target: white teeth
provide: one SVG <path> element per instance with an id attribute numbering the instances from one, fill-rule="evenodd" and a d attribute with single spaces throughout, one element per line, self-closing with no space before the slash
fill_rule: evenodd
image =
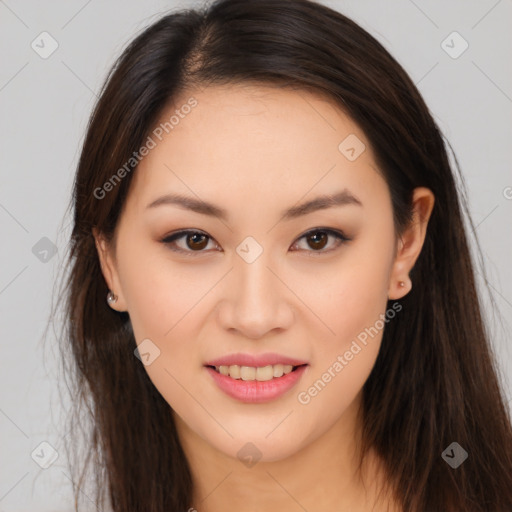
<path id="1" fill-rule="evenodd" d="M 282 376 L 284 372 L 284 367 L 282 364 L 278 364 L 273 366 L 273 376 L 277 378 Z"/>
<path id="2" fill-rule="evenodd" d="M 241 377 L 240 367 L 238 366 L 225 366 L 225 375 L 231 376 L 232 378 L 236 379 L 240 379 Z"/>
<path id="3" fill-rule="evenodd" d="M 245 381 L 250 380 L 255 380 L 256 376 L 256 368 L 252 367 L 249 367 L 243 366 L 241 367 L 240 368 L 240 375 L 241 379 Z"/>
<path id="4" fill-rule="evenodd" d="M 228 376 L 234 379 L 241 379 L 245 381 L 266 381 L 283 376 L 291 372 L 294 366 L 290 365 L 277 364 L 275 365 L 270 365 L 263 367 L 253 367 L 233 365 L 229 366 L 216 366 L 215 369 L 223 375 Z"/>
<path id="5" fill-rule="evenodd" d="M 274 378 L 273 373 L 273 368 L 272 364 L 264 367 L 258 367 L 255 372 L 255 379 L 259 381 L 266 381 L 270 380 Z"/>

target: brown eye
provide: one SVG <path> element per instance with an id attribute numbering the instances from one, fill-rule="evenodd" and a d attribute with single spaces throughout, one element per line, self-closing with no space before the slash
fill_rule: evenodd
<path id="1" fill-rule="evenodd" d="M 307 248 L 303 249 L 307 252 L 312 253 L 317 253 L 321 254 L 330 252 L 341 246 L 345 242 L 350 241 L 350 238 L 346 237 L 342 232 L 326 228 L 318 228 L 309 231 L 300 237 L 298 240 L 306 239 L 307 243 Z M 334 247 L 329 249 L 323 250 L 328 245 L 330 237 L 334 237 L 336 241 Z M 299 243 L 298 242 L 292 247 L 298 247 Z"/>
<path id="2" fill-rule="evenodd" d="M 204 249 L 208 246 L 208 242 L 214 240 L 203 232 L 192 230 L 184 230 L 173 234 L 161 240 L 161 242 L 168 246 L 172 251 L 191 255 L 198 253 L 209 252 Z M 324 254 L 336 249 L 345 242 L 351 240 L 342 233 L 336 230 L 325 228 L 316 228 L 302 235 L 298 240 L 307 239 L 307 247 L 304 249 L 299 247 L 299 249 L 311 253 Z M 324 249 L 329 243 L 329 238 L 335 238 L 335 246 L 325 250 Z M 299 246 L 298 241 L 291 247 L 295 248 Z M 184 239 L 185 243 L 178 244 L 178 241 Z"/>
<path id="3" fill-rule="evenodd" d="M 195 250 L 200 250 L 205 248 L 207 244 L 207 236 L 202 234 L 196 233 L 191 233 L 186 236 L 186 242 L 188 247 Z"/>
<path id="4" fill-rule="evenodd" d="M 310 247 L 314 248 L 315 250 L 322 249 L 324 248 L 327 243 L 328 237 L 328 236 L 325 232 L 321 231 L 317 231 L 307 237 L 308 241 L 311 241 Z"/>
<path id="5" fill-rule="evenodd" d="M 170 249 L 176 252 L 187 253 L 191 254 L 193 253 L 208 252 L 204 250 L 210 239 L 212 238 L 202 232 L 190 230 L 187 230 L 178 232 L 163 239 L 161 242 L 169 246 Z M 177 242 L 182 239 L 186 241 L 180 245 Z"/>

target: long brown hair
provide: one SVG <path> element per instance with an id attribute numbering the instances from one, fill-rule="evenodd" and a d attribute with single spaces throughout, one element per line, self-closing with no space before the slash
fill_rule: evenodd
<path id="1" fill-rule="evenodd" d="M 363 455 L 373 446 L 385 462 L 389 481 L 405 511 L 512 511 L 512 429 L 482 313 L 482 305 L 475 286 L 475 273 L 464 225 L 463 212 L 473 226 L 467 207 L 462 174 L 454 154 L 460 185 L 456 183 L 443 137 L 413 81 L 378 41 L 346 16 L 310 0 L 219 0 L 208 5 L 165 15 L 137 36 L 123 52 L 108 75 L 89 123 L 75 178 L 72 202 L 74 219 L 62 296 L 65 306 L 65 327 L 61 337 L 65 372 L 74 406 L 70 416 L 70 429 L 82 427 L 89 418 L 89 453 L 86 461 L 78 461 L 81 470 L 75 482 L 77 509 L 82 483 L 93 461 L 98 508 L 107 499 L 114 512 L 158 512 L 187 510 L 192 504 L 192 481 L 190 469 L 178 439 L 169 404 L 160 396 L 134 352 L 136 345 L 128 314 L 114 311 L 106 304 L 107 287 L 100 266 L 91 228 L 95 227 L 112 240 L 137 165 L 132 166 L 103 198 L 97 193 L 143 144 L 167 104 L 188 88 L 231 83 L 252 82 L 313 90 L 326 95 L 361 127 L 370 142 L 391 194 L 396 234 L 401 234 L 411 219 L 412 189 L 422 186 L 432 189 L 436 199 L 421 254 L 411 272 L 412 289 L 400 302 L 404 312 L 386 326 L 376 363 L 363 389 Z M 442 458 L 442 451 L 455 441 L 470 454 L 460 466 L 454 469 Z"/>

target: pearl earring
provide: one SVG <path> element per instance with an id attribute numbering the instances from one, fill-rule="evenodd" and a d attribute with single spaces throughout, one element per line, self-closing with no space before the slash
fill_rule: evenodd
<path id="1" fill-rule="evenodd" d="M 114 303 L 117 302 L 118 298 L 112 291 L 109 291 L 107 295 L 107 301 L 109 305 Z"/>
<path id="2" fill-rule="evenodd" d="M 406 284 L 402 281 L 400 281 L 399 284 L 400 287 L 404 287 L 405 285 Z"/>

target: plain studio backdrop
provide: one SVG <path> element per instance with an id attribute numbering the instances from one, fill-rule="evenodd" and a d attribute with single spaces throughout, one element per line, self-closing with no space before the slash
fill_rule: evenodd
<path id="1" fill-rule="evenodd" d="M 68 407 L 58 394 L 59 364 L 53 330 L 45 349 L 41 338 L 50 312 L 54 281 L 63 262 L 72 218 L 64 216 L 88 118 L 107 72 L 128 41 L 164 13 L 179 8 L 197 6 L 198 2 L 63 0 L 49 2 L 0 0 L 0 106 L 1 110 L 0 223 L 2 234 L 0 276 L 1 345 L 0 403 L 0 512 L 33 511 L 70 511 L 72 507 L 71 482 L 62 445 L 64 415 Z M 508 403 L 512 407 L 512 266 L 512 76 L 510 64 L 512 55 L 511 0 L 391 0 L 335 0 L 323 3 L 349 16 L 379 40 L 402 65 L 419 88 L 445 137 L 450 141 L 459 160 L 467 186 L 470 209 L 476 228 L 469 236 L 474 248 L 475 234 L 481 243 L 488 278 L 486 286 L 477 266 L 479 285 Z"/>

